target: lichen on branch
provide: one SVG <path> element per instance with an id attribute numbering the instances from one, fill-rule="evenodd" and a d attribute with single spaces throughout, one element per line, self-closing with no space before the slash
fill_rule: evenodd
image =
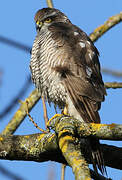
<path id="1" fill-rule="evenodd" d="M 42 162 L 49 161 L 49 160 L 67 164 L 68 163 L 65 158 L 71 157 L 71 153 L 68 157 L 66 157 L 67 155 L 63 156 L 61 151 L 65 152 L 66 146 L 64 145 L 66 145 L 70 146 L 68 148 L 72 147 L 79 151 L 79 147 L 82 153 L 77 156 L 77 152 L 75 155 L 78 159 L 83 153 L 85 159 L 89 164 L 92 163 L 91 157 L 91 153 L 89 149 L 84 142 L 80 142 L 78 138 L 74 138 L 74 133 L 76 137 L 76 130 L 78 130 L 77 134 L 78 133 L 80 133 L 80 137 L 84 137 L 89 136 L 88 131 L 85 136 L 85 127 L 84 129 L 77 126 L 75 128 L 73 124 L 72 125 L 72 121 L 71 117 L 63 117 L 59 120 L 63 121 L 64 118 L 63 126 L 67 124 L 66 129 L 62 130 L 62 133 L 59 133 L 57 128 L 56 133 L 41 134 L 23 135 L 24 136 L 18 135 L 11 135 L 7 136 L 3 135 L 0 136 L 0 159 L 17 160 L 31 161 Z M 122 171 L 122 165 L 121 161 L 122 157 L 122 148 L 117 147 L 108 145 L 105 145 L 101 144 L 101 149 L 102 149 L 105 162 L 105 165 L 114 168 L 121 169 Z M 95 133 L 95 131 L 100 133 L 101 130 L 101 135 L 103 130 L 99 126 L 100 125 L 93 126 L 91 123 L 91 128 L 93 133 L 92 137 L 98 137 Z M 122 125 L 116 125 L 116 127 L 113 123 L 112 126 L 108 125 L 110 132 L 110 129 L 114 129 L 113 134 L 114 136 L 114 132 L 116 135 L 116 131 L 119 127 L 121 131 L 122 129 Z M 73 138 L 75 145 L 75 147 L 72 146 L 72 138 Z M 60 144 L 60 149 L 59 146 L 58 139 L 59 137 L 61 141 Z M 69 165 L 72 165 L 73 161 L 73 157 L 72 159 Z M 63 139 L 61 139 L 62 134 L 63 135 Z M 71 145 L 70 142 L 70 138 L 71 140 Z M 67 131 L 67 133 L 64 132 Z"/>
<path id="2" fill-rule="evenodd" d="M 110 29 L 114 26 L 121 22 L 122 20 L 122 12 L 120 12 L 120 13 L 111 17 L 102 25 L 97 28 L 89 35 L 90 39 L 94 42 L 98 40 L 98 38 L 99 38 Z"/>
<path id="3" fill-rule="evenodd" d="M 122 140 L 122 125 L 120 124 L 113 124 L 115 123 L 110 124 L 106 124 L 88 123 L 83 123 L 79 120 L 72 117 L 66 116 L 60 116 L 62 117 L 57 117 L 53 120 L 51 121 L 49 125 L 53 128 L 56 133 L 62 133 L 62 130 L 68 132 L 69 130 L 69 134 L 73 134 L 73 135 L 75 138 L 77 133 L 81 138 L 85 137 L 84 138 L 92 136 L 94 138 L 96 138 L 106 140 Z"/>
<path id="4" fill-rule="evenodd" d="M 112 89 L 122 88 L 122 82 L 106 82 L 105 85 L 106 89 L 107 89 L 114 88 Z"/>

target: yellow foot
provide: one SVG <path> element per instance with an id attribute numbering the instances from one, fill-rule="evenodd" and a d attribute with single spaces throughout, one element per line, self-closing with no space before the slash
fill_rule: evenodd
<path id="1" fill-rule="evenodd" d="M 61 117 L 63 115 L 61 114 L 55 114 L 52 118 L 48 120 L 47 125 L 47 127 L 50 127 L 51 121 L 58 117 Z"/>

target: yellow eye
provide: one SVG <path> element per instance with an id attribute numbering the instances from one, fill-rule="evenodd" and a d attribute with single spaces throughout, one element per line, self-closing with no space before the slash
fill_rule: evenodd
<path id="1" fill-rule="evenodd" d="M 45 19 L 46 24 L 47 23 L 50 23 L 52 21 L 51 18 L 49 18 Z"/>

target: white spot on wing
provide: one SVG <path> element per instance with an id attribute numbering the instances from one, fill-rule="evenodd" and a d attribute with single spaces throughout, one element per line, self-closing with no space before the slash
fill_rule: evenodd
<path id="1" fill-rule="evenodd" d="M 9 153 L 8 152 L 4 150 L 0 152 L 0 156 L 7 157 L 5 156 Z"/>
<path id="2" fill-rule="evenodd" d="M 92 58 L 92 53 L 89 53 L 89 56 L 91 60 Z"/>
<path id="3" fill-rule="evenodd" d="M 85 48 L 85 43 L 81 42 L 79 42 L 79 45 L 83 48 Z"/>
<path id="4" fill-rule="evenodd" d="M 90 77 L 92 73 L 92 69 L 91 68 L 87 66 L 86 68 L 86 72 L 89 77 Z"/>
<path id="5" fill-rule="evenodd" d="M 86 42 L 90 45 L 92 43 L 89 41 Z"/>
<path id="6" fill-rule="evenodd" d="M 78 32 L 74 32 L 74 36 L 77 36 L 79 33 Z"/>

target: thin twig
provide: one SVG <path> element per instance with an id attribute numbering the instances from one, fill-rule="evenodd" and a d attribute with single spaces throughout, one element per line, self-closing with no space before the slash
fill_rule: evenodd
<path id="1" fill-rule="evenodd" d="M 102 68 L 102 72 L 106 74 L 114 76 L 120 78 L 122 78 L 122 72 L 117 71 L 106 68 Z"/>
<path id="2" fill-rule="evenodd" d="M 5 134 L 11 135 L 9 134 L 13 134 L 23 121 L 24 119 L 27 115 L 26 109 L 27 109 L 26 101 L 28 100 L 29 101 L 28 110 L 29 112 L 33 107 L 37 102 L 38 102 L 40 98 L 40 94 L 38 92 L 36 88 L 29 96 L 30 97 L 26 98 L 24 102 L 21 101 L 21 103 L 20 101 L 21 105 L 17 111 L 14 115 L 12 119 L 11 120 L 2 132 L 2 134 L 7 135 Z"/>
<path id="3" fill-rule="evenodd" d="M 52 0 L 46 0 L 47 4 L 48 7 L 53 8 L 54 6 Z"/>
<path id="4" fill-rule="evenodd" d="M 0 114 L 0 119 L 1 121 L 3 117 L 4 119 L 7 114 L 8 116 L 8 112 L 9 114 L 11 110 L 12 111 L 14 107 L 18 104 L 18 100 L 22 98 L 24 96 L 28 89 L 31 84 L 31 77 L 29 76 L 23 86 L 19 93 L 12 99 L 14 100 L 10 100 L 12 101 L 8 104 L 7 108 L 6 106 L 5 108 Z"/>
<path id="5" fill-rule="evenodd" d="M 122 12 L 120 12 L 120 13 L 111 17 L 102 25 L 97 28 L 89 35 L 90 39 L 94 42 L 98 40 L 98 38 L 99 38 L 110 29 L 114 26 L 121 22 L 122 20 Z"/>
<path id="6" fill-rule="evenodd" d="M 31 51 L 31 47 L 24 44 L 11 39 L 3 36 L 0 36 L 0 42 L 5 44 L 9 46 L 12 46 L 17 49 L 24 51 L 28 53 Z"/>
<path id="7" fill-rule="evenodd" d="M 114 88 L 112 89 L 122 88 L 122 83 L 120 82 L 121 83 L 115 82 L 106 82 L 105 85 L 106 89 L 107 89 Z"/>
<path id="8" fill-rule="evenodd" d="M 55 173 L 56 164 L 54 162 L 50 162 L 48 166 L 48 175 L 47 180 L 56 180 L 56 171 Z"/>
<path id="9" fill-rule="evenodd" d="M 18 175 L 17 175 L 9 170 L 9 167 L 7 170 L 7 168 L 2 166 L 1 164 L 0 166 L 0 173 L 7 177 L 7 179 L 18 180 L 24 180 L 24 178 L 23 178 Z"/>
<path id="10" fill-rule="evenodd" d="M 66 165 L 64 164 L 62 164 L 61 169 L 61 180 L 65 180 L 65 173 Z"/>

